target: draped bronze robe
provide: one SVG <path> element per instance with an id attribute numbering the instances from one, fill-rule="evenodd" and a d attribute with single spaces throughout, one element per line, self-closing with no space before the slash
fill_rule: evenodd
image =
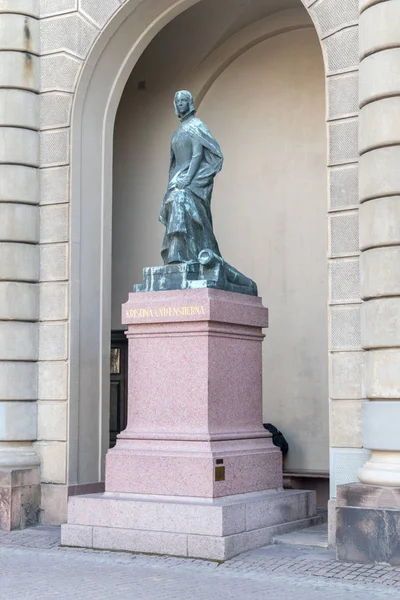
<path id="1" fill-rule="evenodd" d="M 161 253 L 165 264 L 195 262 L 201 250 L 208 248 L 220 256 L 218 245 L 214 235 L 210 205 L 215 175 L 222 169 L 223 157 L 219 145 L 204 123 L 192 114 L 183 119 L 180 125 L 173 135 L 171 143 L 171 157 L 168 187 L 162 203 L 159 219 L 166 228 Z M 186 175 L 189 171 L 193 156 L 194 148 L 200 148 L 201 156 L 200 164 L 189 185 L 183 189 L 179 189 L 175 186 L 180 175 Z"/>

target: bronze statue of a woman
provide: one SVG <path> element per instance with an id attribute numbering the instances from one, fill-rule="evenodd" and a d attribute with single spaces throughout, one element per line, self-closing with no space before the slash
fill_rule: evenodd
<path id="1" fill-rule="evenodd" d="M 184 90 L 176 93 L 174 99 L 175 113 L 182 122 L 172 136 L 169 178 L 167 189 L 161 208 L 159 219 L 166 229 L 161 252 L 164 264 L 185 263 L 197 262 L 200 252 L 205 249 L 211 250 L 215 255 L 220 256 L 218 245 L 214 235 L 210 205 L 215 175 L 222 169 L 223 156 L 219 145 L 205 124 L 195 116 L 195 108 L 193 98 L 190 92 Z"/>
<path id="2" fill-rule="evenodd" d="M 178 91 L 174 97 L 175 112 L 182 123 L 172 136 L 170 165 L 168 186 L 162 204 L 159 219 L 166 228 L 161 253 L 165 266 L 145 267 L 143 283 L 134 285 L 134 292 L 148 292 L 184 289 L 214 288 L 228 291 L 253 295 L 257 295 L 257 287 L 255 283 L 226 262 L 222 257 L 214 234 L 210 204 L 215 176 L 222 169 L 223 157 L 219 145 L 206 126 L 201 120 L 195 117 L 195 109 L 192 95 L 187 91 Z"/>

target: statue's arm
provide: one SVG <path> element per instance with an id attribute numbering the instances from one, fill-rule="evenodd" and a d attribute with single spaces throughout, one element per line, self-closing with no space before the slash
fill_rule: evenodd
<path id="1" fill-rule="evenodd" d="M 192 142 L 192 150 L 193 148 L 192 158 L 187 175 L 186 176 L 187 180 L 189 185 L 190 184 L 197 172 L 199 168 L 202 159 L 203 151 L 203 147 L 199 139 L 194 138 Z"/>
<path id="2" fill-rule="evenodd" d="M 173 149 L 171 144 L 170 157 L 169 176 L 170 181 L 173 174 L 173 171 L 175 167 L 176 163 L 175 155 Z"/>

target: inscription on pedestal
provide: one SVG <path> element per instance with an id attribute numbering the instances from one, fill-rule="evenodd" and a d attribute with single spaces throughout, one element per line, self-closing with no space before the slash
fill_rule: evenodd
<path id="1" fill-rule="evenodd" d="M 127 309 L 126 308 L 125 315 L 127 319 L 135 319 L 159 317 L 191 316 L 204 315 L 206 314 L 205 307 L 201 305 L 197 306 L 192 306 L 170 307 L 147 308 Z"/>
<path id="2" fill-rule="evenodd" d="M 225 466 L 215 466 L 215 482 L 221 481 L 225 481 Z"/>

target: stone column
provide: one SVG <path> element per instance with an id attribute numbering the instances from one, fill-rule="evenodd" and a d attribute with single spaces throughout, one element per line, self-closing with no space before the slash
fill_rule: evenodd
<path id="1" fill-rule="evenodd" d="M 0 0 L 0 498 L 0 528 L 11 529 L 35 522 L 38 516 L 39 484 L 39 458 L 32 448 L 32 441 L 36 439 L 37 417 L 37 370 L 39 299 L 37 284 L 39 273 L 38 237 L 39 233 L 38 203 L 39 199 L 38 170 L 39 161 L 38 106 L 39 76 L 39 9 L 37 0 Z"/>
<path id="2" fill-rule="evenodd" d="M 363 446 L 371 450 L 371 458 L 359 471 L 360 482 L 380 486 L 400 486 L 400 212 L 400 0 L 361 0 L 360 33 L 360 228 L 362 310 L 362 345 L 365 350 L 364 381 L 366 401 L 363 406 Z"/>
<path id="3" fill-rule="evenodd" d="M 337 492 L 337 514 L 336 546 L 338 559 L 360 562 L 387 562 L 399 566 L 398 535 L 400 527 L 400 224 L 400 0 L 360 0 L 360 135 L 359 139 L 360 161 L 360 262 L 362 307 L 361 314 L 361 339 L 364 352 L 362 428 L 363 447 L 371 451 L 371 457 L 359 470 L 358 476 L 361 483 L 339 486 Z"/>

